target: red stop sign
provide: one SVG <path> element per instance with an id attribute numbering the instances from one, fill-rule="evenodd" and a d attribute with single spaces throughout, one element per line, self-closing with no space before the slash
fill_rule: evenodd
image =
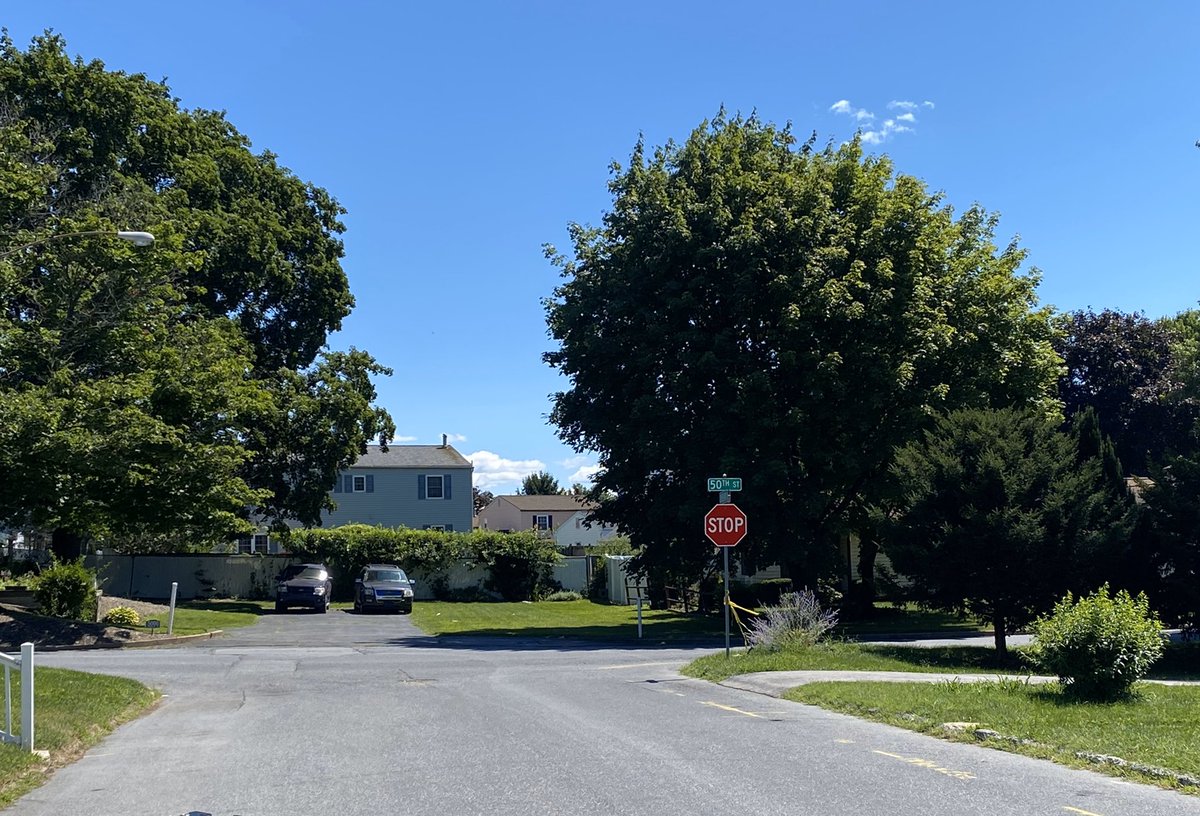
<path id="1" fill-rule="evenodd" d="M 704 526 L 706 536 L 717 546 L 728 547 L 736 546 L 744 537 L 747 531 L 747 516 L 736 504 L 717 504 L 705 515 Z"/>

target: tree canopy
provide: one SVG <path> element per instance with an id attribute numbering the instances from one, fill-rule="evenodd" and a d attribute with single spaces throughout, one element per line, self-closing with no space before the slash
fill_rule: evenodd
<path id="1" fill-rule="evenodd" d="M 1068 418 L 1089 407 L 1097 412 L 1102 432 L 1113 440 L 1120 461 L 1132 473 L 1146 474 L 1151 463 L 1161 462 L 1164 456 L 1185 444 L 1197 414 L 1182 392 L 1182 371 L 1196 368 L 1183 361 L 1194 360 L 1196 331 L 1186 331 L 1197 323 L 1184 314 L 1173 320 L 1152 320 L 1141 314 L 1108 309 L 1098 312 L 1083 310 L 1063 315 L 1058 322 L 1063 331 L 1055 343 L 1066 367 L 1059 382 L 1059 392 Z"/>
<path id="2" fill-rule="evenodd" d="M 0 396 L 6 408 L 0 431 L 4 470 L 0 522 L 64 530 L 75 536 L 107 535 L 126 543 L 174 537 L 176 546 L 225 537 L 251 512 L 279 524 L 286 518 L 317 524 L 336 471 L 353 461 L 373 437 L 387 443 L 394 430 L 390 417 L 376 406 L 372 376 L 390 373 L 363 351 L 321 352 L 353 305 L 341 259 L 342 209 L 325 189 L 300 181 L 268 152 L 253 153 L 248 140 L 218 112 L 183 109 L 164 84 L 67 56 L 64 39 L 47 33 L 22 52 L 5 34 L 0 42 L 0 250 L 11 253 L 0 261 Z M 146 229 L 158 238 L 153 247 L 137 250 L 102 235 L 66 236 L 78 232 L 112 233 L 119 229 Z"/>
<path id="3" fill-rule="evenodd" d="M 856 505 L 871 502 L 887 483 L 894 448 L 912 439 L 937 413 L 963 406 L 1026 404 L 1054 414 L 1055 358 L 1048 312 L 1036 304 L 1036 271 L 1021 272 L 1024 253 L 1014 242 L 1001 249 L 993 242 L 997 218 L 977 206 L 957 215 L 917 179 L 895 173 L 888 158 L 865 156 L 859 141 L 819 149 L 768 123 L 724 114 L 694 130 L 685 142 L 649 150 L 639 140 L 627 166 L 614 165 L 609 187 L 614 203 L 598 228 L 571 224 L 572 256 L 546 249 L 565 277 L 546 304 L 549 332 L 558 345 L 544 359 L 569 379 L 569 388 L 554 395 L 551 418 L 564 442 L 600 454 L 596 488 L 615 494 L 596 515 L 630 533 L 644 569 L 666 564 L 695 575 L 711 558 L 699 523 L 713 498 L 705 492 L 705 478 L 725 472 L 745 479 L 738 501 L 753 521 L 745 549 L 786 564 L 795 579 L 810 581 L 833 566 L 835 534 L 849 527 Z"/>
<path id="4" fill-rule="evenodd" d="M 899 451 L 893 469 L 904 496 L 901 513 L 890 526 L 885 549 L 897 570 L 913 580 L 912 594 L 931 606 L 970 614 L 993 624 L 998 651 L 1004 651 L 1007 634 L 1050 609 L 1066 591 L 1085 591 L 1097 587 L 1120 561 L 1129 531 L 1133 503 L 1123 486 L 1111 447 L 1101 437 L 1093 414 L 1084 413 L 1070 434 L 1059 431 L 1054 422 L 1033 409 L 959 410 L 939 419 L 934 428 Z"/>
<path id="5" fill-rule="evenodd" d="M 557 495 L 565 493 L 556 478 L 546 471 L 540 471 L 524 477 L 519 493 L 521 495 Z"/>

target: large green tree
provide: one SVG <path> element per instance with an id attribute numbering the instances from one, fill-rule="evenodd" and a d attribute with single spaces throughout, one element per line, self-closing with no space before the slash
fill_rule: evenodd
<path id="1" fill-rule="evenodd" d="M 893 469 L 903 496 L 903 511 L 887 530 L 885 549 L 896 569 L 913 580 L 911 590 L 919 600 L 934 607 L 966 613 L 993 624 L 997 651 L 1005 651 L 1007 634 L 1045 612 L 1067 591 L 1087 592 L 1112 577 L 1111 570 L 1121 563 L 1133 515 L 1132 500 L 1124 489 L 1111 445 L 1099 436 L 1094 415 L 1085 413 L 1068 434 L 1040 412 L 1028 409 L 958 410 L 939 420 L 933 429 L 899 451 Z"/>
<path id="2" fill-rule="evenodd" d="M 527 475 L 523 478 L 521 487 L 518 491 L 520 495 L 557 495 L 565 493 L 557 479 L 545 470 Z"/>
<path id="3" fill-rule="evenodd" d="M 4 284 L 2 344 L 9 368 L 0 371 L 0 396 L 6 404 L 6 432 L 16 445 L 2 454 L 14 472 L 29 473 L 48 466 L 45 477 L 6 495 L 0 521 L 56 526 L 68 540 L 109 530 L 132 541 L 147 520 L 146 536 L 171 526 L 183 536 L 219 536 L 249 512 L 280 524 L 288 518 L 316 524 L 335 474 L 377 437 L 386 443 L 395 429 L 388 414 L 374 406 L 372 376 L 389 373 L 364 352 L 322 353 L 328 337 L 354 305 L 341 264 L 341 207 L 325 190 L 297 179 L 268 152 L 253 153 L 247 139 L 218 112 L 183 109 L 164 84 L 68 57 L 63 39 L 47 34 L 22 51 L 5 35 L 0 46 L 0 249 L 35 244 L 0 261 Z M 223 510 L 184 519 L 183 500 L 171 505 L 156 488 L 136 502 L 115 490 L 105 499 L 103 471 L 160 474 L 169 483 L 170 458 L 137 438 L 169 435 L 193 476 L 223 495 Z M 139 253 L 97 236 L 54 240 L 67 233 L 133 227 L 153 231 L 159 241 Z M 184 393 L 174 406 L 146 397 L 155 377 L 178 379 L 173 392 Z M 113 426 L 102 405 L 126 405 L 131 430 Z M 49 427 L 71 430 L 71 447 L 51 445 Z M 186 480 L 173 482 L 181 495 L 204 496 Z M 94 501 L 77 488 L 85 481 L 97 487 Z M 61 448 L 54 463 L 44 459 L 48 447 Z M 41 368 L 23 368 L 33 358 L 44 361 Z"/>
<path id="4" fill-rule="evenodd" d="M 765 122 L 722 115 L 696 129 L 685 142 L 648 151 L 639 141 L 627 166 L 613 166 L 612 206 L 599 228 L 571 224 L 572 256 L 546 250 L 566 278 L 546 304 L 550 335 L 558 344 L 544 359 L 568 379 L 570 387 L 555 395 L 551 419 L 569 445 L 600 454 L 596 488 L 616 494 L 597 514 L 603 521 L 618 524 L 641 549 L 640 565 L 694 575 L 711 559 L 700 521 L 714 499 L 705 492 L 705 477 L 728 473 L 746 480 L 737 501 L 749 513 L 751 534 L 743 544 L 760 562 L 776 558 L 799 581 L 809 582 L 834 568 L 835 536 L 851 526 L 857 507 L 871 506 L 886 487 L 894 448 L 912 439 L 934 414 L 961 406 L 1031 403 L 1052 414 L 1056 366 L 1047 311 L 1036 306 L 1037 273 L 1020 271 L 1025 253 L 1014 244 L 999 249 L 994 242 L 995 217 L 975 206 L 957 215 L 917 179 L 895 173 L 888 158 L 865 156 L 858 141 L 820 150 Z"/>
<path id="5" fill-rule="evenodd" d="M 1086 408 L 1096 410 L 1102 432 L 1113 439 L 1121 463 L 1132 473 L 1146 474 L 1152 463 L 1160 463 L 1165 456 L 1188 444 L 1191 427 L 1197 416 L 1192 401 L 1183 397 L 1180 360 L 1195 350 L 1195 321 L 1184 314 L 1174 320 L 1152 320 L 1141 314 L 1107 309 L 1100 312 L 1085 309 L 1061 316 L 1058 321 L 1062 331 L 1055 344 L 1065 364 L 1059 383 L 1059 391 L 1068 419 Z"/>

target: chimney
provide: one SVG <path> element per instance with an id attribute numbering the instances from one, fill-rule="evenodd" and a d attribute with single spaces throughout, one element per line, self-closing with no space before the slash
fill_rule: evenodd
<path id="1" fill-rule="evenodd" d="M 442 433 L 442 442 L 441 446 L 442 448 L 446 448 L 447 446 L 448 438 L 447 434 Z"/>

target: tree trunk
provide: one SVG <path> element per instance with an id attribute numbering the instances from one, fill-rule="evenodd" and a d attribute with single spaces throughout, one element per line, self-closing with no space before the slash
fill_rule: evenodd
<path id="1" fill-rule="evenodd" d="M 53 531 L 51 541 L 51 551 L 58 561 L 63 562 L 76 560 L 82 556 L 82 537 L 78 534 L 62 528 L 58 528 Z"/>
<path id="2" fill-rule="evenodd" d="M 870 617 L 874 610 L 874 603 L 876 596 L 875 562 L 879 549 L 878 542 L 873 535 L 862 535 L 860 542 L 860 549 L 858 563 L 860 586 L 854 597 L 855 604 L 860 615 L 864 617 Z"/>
<path id="3" fill-rule="evenodd" d="M 994 639 L 997 656 L 1002 659 L 1007 656 L 1006 633 L 1006 618 L 1002 615 L 998 614 L 993 616 Z"/>

